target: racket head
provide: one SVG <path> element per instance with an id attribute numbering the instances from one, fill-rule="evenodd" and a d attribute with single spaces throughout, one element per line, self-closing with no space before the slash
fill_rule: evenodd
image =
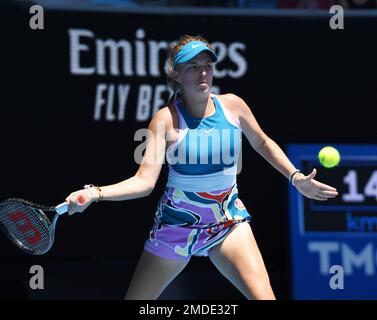
<path id="1" fill-rule="evenodd" d="M 0 202 L 0 227 L 8 237 L 15 245 L 28 254 L 39 255 L 48 251 L 52 246 L 54 239 L 54 230 L 57 219 L 59 215 L 56 214 L 52 222 L 52 223 L 45 213 L 48 212 L 55 211 L 55 207 L 50 207 L 36 204 L 26 200 L 18 198 L 11 198 Z"/>

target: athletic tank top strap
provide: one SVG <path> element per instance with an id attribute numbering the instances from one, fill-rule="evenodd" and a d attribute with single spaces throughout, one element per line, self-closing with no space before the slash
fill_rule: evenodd
<path id="1" fill-rule="evenodd" d="M 239 129 L 241 129 L 240 123 L 232 113 L 228 110 L 226 106 L 223 106 L 216 95 L 212 94 L 211 95 L 211 96 L 214 102 L 224 116 L 228 122 Z"/>

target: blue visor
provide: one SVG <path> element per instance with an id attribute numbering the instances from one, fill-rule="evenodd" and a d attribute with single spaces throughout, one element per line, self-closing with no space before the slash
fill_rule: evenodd
<path id="1" fill-rule="evenodd" d="M 214 51 L 211 50 L 204 42 L 200 41 L 191 41 L 182 47 L 175 56 L 174 61 L 174 68 L 175 70 L 177 64 L 181 64 L 189 61 L 199 54 L 200 53 L 204 51 L 208 52 L 212 60 L 212 62 L 216 62 L 217 61 L 217 57 Z"/>

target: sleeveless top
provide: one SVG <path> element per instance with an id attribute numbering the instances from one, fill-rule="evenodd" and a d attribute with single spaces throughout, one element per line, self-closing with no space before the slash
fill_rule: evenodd
<path id="1" fill-rule="evenodd" d="M 169 146 L 166 152 L 166 158 L 169 169 L 167 185 L 187 191 L 194 191 L 192 192 L 222 190 L 230 187 L 236 183 L 237 163 L 241 146 L 242 132 L 238 120 L 223 106 L 215 95 L 210 94 L 215 106 L 215 111 L 211 116 L 197 118 L 190 115 L 180 100 L 176 99 L 174 104 L 176 109 L 179 121 L 179 137 L 173 144 Z"/>

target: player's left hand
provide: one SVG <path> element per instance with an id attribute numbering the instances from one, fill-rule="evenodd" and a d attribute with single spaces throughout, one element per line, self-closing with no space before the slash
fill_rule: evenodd
<path id="1" fill-rule="evenodd" d="M 294 180 L 294 184 L 298 191 L 308 198 L 313 199 L 320 201 L 325 201 L 332 198 L 336 197 L 338 194 L 336 188 L 330 186 L 322 183 L 314 179 L 318 171 L 314 168 L 310 174 L 306 176 L 303 174 L 297 174 Z"/>

